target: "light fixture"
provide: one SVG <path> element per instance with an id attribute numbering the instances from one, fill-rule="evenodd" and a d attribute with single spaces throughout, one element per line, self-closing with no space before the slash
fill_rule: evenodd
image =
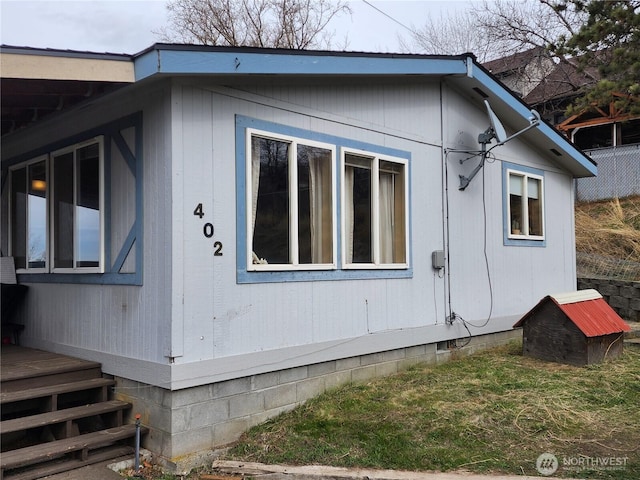
<path id="1" fill-rule="evenodd" d="M 34 179 L 31 182 L 31 190 L 34 191 L 46 191 L 46 180 Z"/>

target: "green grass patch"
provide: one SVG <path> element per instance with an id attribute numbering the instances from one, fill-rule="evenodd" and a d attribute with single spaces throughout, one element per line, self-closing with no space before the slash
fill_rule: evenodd
<path id="1" fill-rule="evenodd" d="M 539 361 L 521 356 L 521 343 L 506 346 L 437 365 L 421 365 L 393 376 L 359 384 L 351 384 L 328 392 L 277 418 L 250 430 L 229 453 L 229 459 L 285 464 L 319 464 L 337 466 L 432 471 L 466 470 L 478 473 L 500 473 L 537 475 L 536 460 L 541 453 L 554 453 L 561 464 L 556 476 L 608 479 L 640 479 L 640 352 L 627 350 L 621 358 L 592 367 L 575 367 Z M 592 468 L 594 459 L 613 458 L 622 465 Z"/>

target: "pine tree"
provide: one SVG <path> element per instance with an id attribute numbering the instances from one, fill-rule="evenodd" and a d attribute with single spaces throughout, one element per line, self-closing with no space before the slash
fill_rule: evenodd
<path id="1" fill-rule="evenodd" d="M 551 50 L 560 55 L 570 55 L 576 58 L 581 69 L 597 68 L 601 79 L 575 101 L 569 113 L 576 113 L 592 106 L 604 107 L 613 102 L 617 110 L 624 110 L 628 113 L 636 114 L 640 113 L 640 0 L 563 0 L 555 3 L 554 8 L 561 11 L 571 6 L 587 14 L 587 20 L 577 32 L 571 36 L 560 38 L 557 43 L 551 46 Z"/>

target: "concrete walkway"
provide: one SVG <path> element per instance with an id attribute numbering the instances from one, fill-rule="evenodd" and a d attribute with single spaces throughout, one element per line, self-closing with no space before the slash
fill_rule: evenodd
<path id="1" fill-rule="evenodd" d="M 257 463 L 218 460 L 213 462 L 213 469 L 221 473 L 248 476 L 256 476 L 271 480 L 318 480 L 322 479 L 343 480 L 528 480 L 550 478 L 550 477 L 518 475 L 484 475 L 462 472 L 415 472 L 391 470 L 381 470 L 318 466 L 294 466 L 268 465 Z"/>
<path id="2" fill-rule="evenodd" d="M 390 470 L 380 470 L 316 466 L 296 466 L 268 465 L 257 463 L 218 460 L 213 462 L 213 468 L 219 475 L 260 477 L 265 480 L 536 480 L 549 479 L 554 477 L 511 475 L 483 475 L 461 472 L 413 472 Z M 109 468 L 111 461 L 84 467 L 71 471 L 47 477 L 46 480 L 124 480 L 121 475 Z"/>

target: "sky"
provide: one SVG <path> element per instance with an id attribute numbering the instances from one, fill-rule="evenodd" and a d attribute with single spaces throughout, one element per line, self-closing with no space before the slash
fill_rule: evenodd
<path id="1" fill-rule="evenodd" d="M 56 0 L 42 1 L 20 0 L 0 0 L 0 43 L 6 45 L 99 52 L 135 54 L 162 40 L 156 32 L 167 24 L 166 0 Z M 422 26 L 427 15 L 441 16 L 452 10 L 467 8 L 467 0 L 348 0 L 352 10 L 352 15 L 344 15 L 329 26 L 334 32 L 335 43 L 343 44 L 347 37 L 347 50 L 357 51 L 402 52 L 398 40 L 398 33 L 408 38 L 409 32 L 402 25 L 410 28 Z"/>

